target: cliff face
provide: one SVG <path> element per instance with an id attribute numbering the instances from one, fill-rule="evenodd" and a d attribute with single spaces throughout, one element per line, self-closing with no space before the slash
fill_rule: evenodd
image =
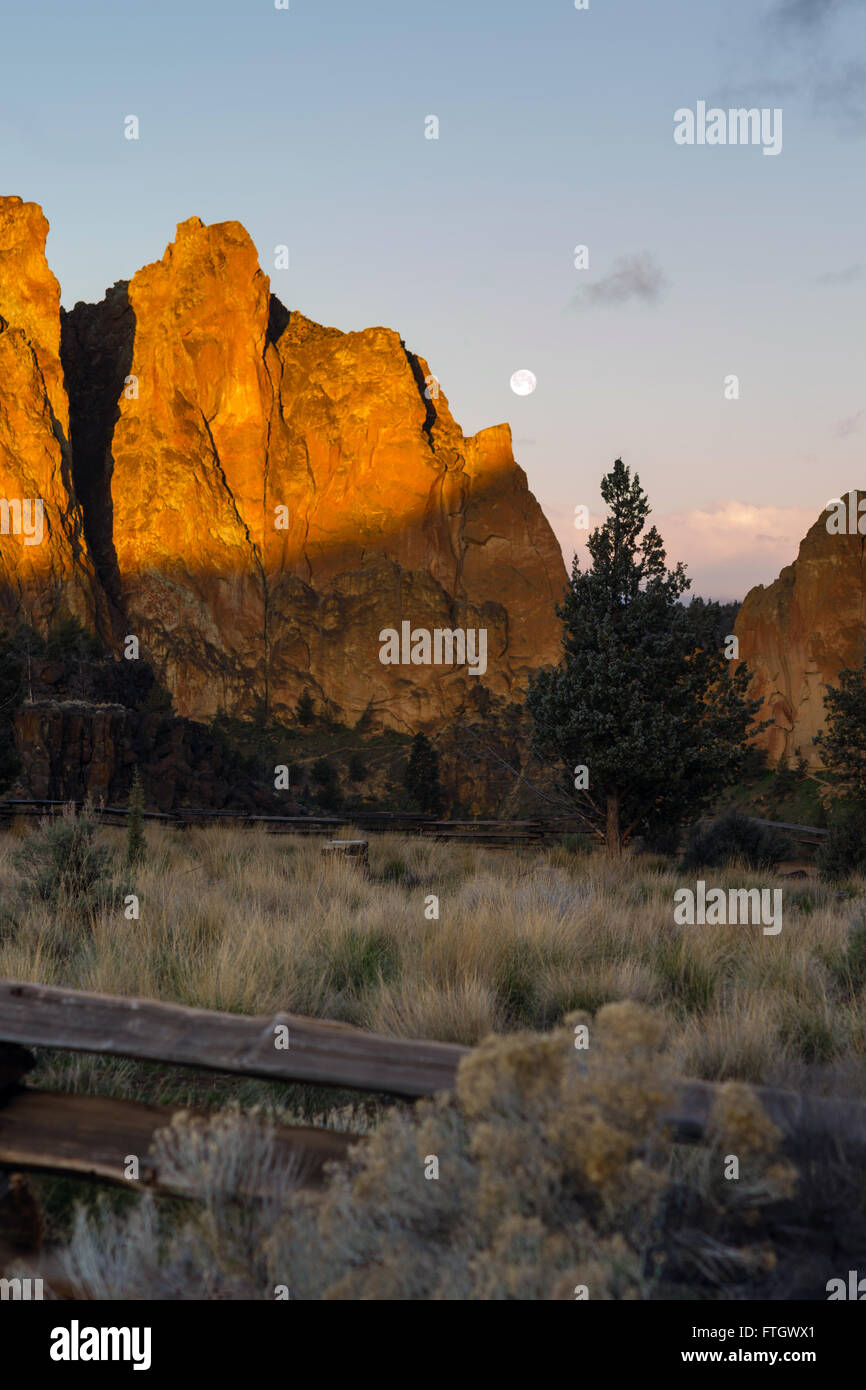
<path id="1" fill-rule="evenodd" d="M 811 740 L 824 726 L 824 693 L 827 686 L 834 683 L 841 669 L 862 664 L 866 634 L 866 561 L 863 535 L 828 532 L 828 512 L 824 511 L 800 544 L 798 557 L 769 587 L 757 586 L 746 597 L 735 624 L 740 656 L 754 674 L 750 694 L 764 702 L 760 717 L 773 723 L 756 741 L 766 748 L 772 760 L 803 756 L 813 764 L 819 761 Z"/>
<path id="2" fill-rule="evenodd" d="M 14 603 L 22 565 L 40 569 L 42 589 L 80 591 L 72 611 L 86 612 L 91 559 L 98 575 L 99 614 L 110 615 L 116 650 L 131 632 L 174 694 L 180 713 L 204 719 L 220 710 L 242 714 L 262 700 L 276 716 L 289 712 L 305 689 L 348 724 L 370 707 L 377 723 L 412 729 L 435 726 L 483 703 L 483 693 L 519 699 L 529 669 L 559 659 L 558 624 L 553 609 L 567 579 L 559 547 L 511 452 L 507 425 L 464 438 L 426 364 L 384 327 L 346 334 L 287 311 L 272 295 L 248 235 L 238 223 L 183 222 L 162 259 L 115 286 L 100 305 L 78 305 L 60 321 L 57 286 L 44 260 L 45 221 L 36 205 L 0 199 L 0 313 L 9 325 L 0 335 L 0 481 L 45 498 L 57 522 L 35 560 L 0 538 L 8 600 Z M 453 665 L 381 665 L 379 632 L 407 620 L 416 628 L 487 628 L 486 674 Z"/>
<path id="3" fill-rule="evenodd" d="M 48 223 L 37 205 L 14 198 L 0 198 L 0 555 L 0 622 L 14 622 L 20 615 L 41 626 L 66 613 L 93 624 L 98 621 L 100 603 L 82 534 L 82 515 L 74 491 L 69 443 L 69 415 L 60 357 L 60 287 L 47 266 L 44 252 Z"/>

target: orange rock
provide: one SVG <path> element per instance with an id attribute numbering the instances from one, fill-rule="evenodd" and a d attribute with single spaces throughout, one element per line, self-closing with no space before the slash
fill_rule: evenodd
<path id="1" fill-rule="evenodd" d="M 69 415 L 60 357 L 59 287 L 44 258 L 48 224 L 39 207 L 15 197 L 0 198 L 0 611 L 5 622 L 23 618 L 43 627 L 58 616 L 73 614 L 83 621 L 97 623 L 100 606 L 82 532 L 82 517 L 74 490 L 68 434 Z"/>
<path id="2" fill-rule="evenodd" d="M 114 286 L 100 306 L 78 305 L 64 317 L 61 353 L 69 392 L 74 472 L 87 541 L 113 613 L 115 642 L 132 631 L 174 692 L 179 712 L 196 717 L 247 710 L 263 699 L 275 714 L 287 714 L 307 688 L 339 718 L 352 723 L 371 706 L 378 722 L 413 729 L 451 719 L 469 702 L 477 709 L 480 682 L 494 695 L 519 699 L 530 669 L 559 659 L 559 625 L 554 612 L 567 578 L 559 547 L 513 456 L 505 424 L 464 438 L 426 364 L 385 327 L 346 334 L 287 311 L 271 294 L 248 233 L 235 221 L 207 227 L 194 217 L 181 224 L 162 259 Z M 58 466 L 65 456 L 65 399 L 58 371 L 57 290 L 42 257 L 45 224 L 38 209 L 10 200 L 19 238 L 6 236 L 31 287 L 27 314 L 13 291 L 7 301 L 23 323 L 18 350 L 34 372 L 31 433 L 19 455 L 30 457 L 47 446 L 45 422 L 52 410 L 60 424 Z M 382 666 L 378 633 L 406 621 L 419 628 L 487 628 L 488 670 L 482 679 L 462 667 Z M 70 516 L 78 516 L 70 482 L 66 492 Z"/>
<path id="3" fill-rule="evenodd" d="M 427 364 L 409 353 L 396 333 L 383 327 L 345 334 L 286 311 L 271 295 L 251 241 L 237 222 L 208 227 L 191 218 L 161 260 L 134 275 L 127 293 L 136 328 L 130 372 L 137 384 L 138 399 L 123 397 L 111 445 L 115 548 L 128 614 L 143 647 L 167 673 L 181 712 L 200 716 L 249 708 L 256 698 L 286 715 L 306 687 L 350 723 L 371 704 L 383 722 L 415 729 L 458 710 L 477 679 L 459 668 L 384 667 L 379 661 L 379 631 L 408 618 L 417 626 L 488 627 L 490 658 L 486 683 L 494 694 L 517 695 L 529 668 L 558 656 L 558 624 L 553 611 L 567 577 L 558 545 L 512 456 L 507 426 L 464 439 L 442 394 L 426 400 Z"/>
<path id="4" fill-rule="evenodd" d="M 863 539 L 859 534 L 830 534 L 827 529 L 828 514 L 825 510 L 802 541 L 796 561 L 782 570 L 779 578 L 766 588 L 760 585 L 750 591 L 739 612 L 734 629 L 739 639 L 739 655 L 754 674 L 749 694 L 763 701 L 760 717 L 773 722 L 755 741 L 767 749 L 771 761 L 803 757 L 816 765 L 820 760 L 811 740 L 824 726 L 824 693 L 835 682 L 841 669 L 862 664 L 866 634 L 866 567 Z"/>

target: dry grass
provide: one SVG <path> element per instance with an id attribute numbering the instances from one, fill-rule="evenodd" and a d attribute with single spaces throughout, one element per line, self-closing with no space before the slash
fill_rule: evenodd
<path id="1" fill-rule="evenodd" d="M 854 927 L 863 915 L 863 882 L 843 901 L 832 888 L 731 869 L 705 877 L 721 887 L 783 886 L 784 926 L 779 936 L 764 936 L 759 926 L 675 926 L 672 894 L 685 880 L 661 859 L 634 857 L 617 863 L 564 850 L 507 852 L 387 836 L 371 838 L 369 881 L 346 861 L 323 860 L 319 841 L 229 828 L 183 831 L 149 827 L 149 856 L 134 885 L 142 903 L 139 921 L 128 921 L 121 910 L 104 910 L 91 922 L 18 900 L 12 856 L 21 831 L 0 836 L 0 975 L 245 1013 L 285 1010 L 348 1021 L 382 1032 L 475 1044 L 491 1032 L 552 1027 L 569 1011 L 629 998 L 652 1006 L 668 1018 L 682 1072 L 712 1080 L 739 1079 L 834 1089 L 860 1088 L 866 1076 L 866 1001 Z M 100 837 L 121 855 L 121 833 L 105 830 Z M 439 920 L 424 916 L 429 894 L 439 897 Z"/>
<path id="2" fill-rule="evenodd" d="M 721 1091 L 710 1142 L 698 1160 L 674 1165 L 661 1121 L 673 1078 L 664 1020 L 638 1004 L 622 1003 L 568 1019 L 590 1024 L 594 1042 L 581 1054 L 573 1047 L 572 1027 L 486 1039 L 459 1067 L 455 1096 L 419 1103 L 412 1112 L 393 1111 L 339 1169 L 322 1197 L 298 1191 L 290 1171 L 278 1171 L 268 1123 L 225 1112 L 204 1122 L 181 1115 L 155 1138 L 160 1167 L 193 1183 L 202 1204 L 168 1228 L 148 1195 L 124 1217 L 80 1211 L 62 1264 L 80 1295 L 101 1299 L 272 1299 L 281 1295 L 304 1300 L 591 1300 L 779 1295 L 772 1220 L 797 1193 L 797 1170 L 776 1152 L 779 1136 L 747 1089 L 733 1083 Z M 233 1197 L 252 1173 L 271 1178 L 271 1195 L 261 1204 L 239 1209 Z M 741 1182 L 725 1182 L 722 1155 L 734 1147 L 742 1164 Z"/>
<path id="3" fill-rule="evenodd" d="M 741 1080 L 861 1097 L 866 1083 L 866 883 L 851 882 L 846 891 L 734 869 L 703 875 L 713 886 L 783 888 L 783 929 L 766 937 L 759 926 L 677 926 L 673 892 L 687 882 L 668 862 L 647 856 L 614 862 L 565 850 L 505 852 L 388 837 L 371 839 L 369 880 L 347 861 L 323 860 L 320 842 L 231 829 L 148 831 L 149 855 L 134 884 L 142 908 L 138 922 L 112 907 L 79 917 L 22 899 L 12 859 L 21 829 L 0 838 L 0 975 L 254 1014 L 280 1009 L 350 1021 L 381 1032 L 481 1044 L 462 1066 L 455 1098 L 383 1109 L 373 1097 L 343 1096 L 120 1060 L 42 1052 L 37 1082 L 48 1087 L 137 1097 L 219 1112 L 202 1131 L 173 1126 L 163 1158 L 193 1171 L 204 1205 L 193 1215 L 125 1193 L 95 1221 L 90 1197 L 78 1211 L 67 1262 L 74 1281 L 93 1297 L 272 1298 L 279 1284 L 301 1298 L 571 1298 L 581 1284 L 596 1298 L 820 1296 L 849 1242 L 862 1241 L 866 1223 L 858 1167 L 844 1155 L 797 1154 L 795 1172 Z M 267 1119 L 309 1119 L 370 1136 L 320 1202 L 294 1190 L 289 1172 L 276 1207 L 244 1209 L 221 1196 L 236 1173 L 271 1163 Z M 681 1075 L 724 1081 L 715 1138 L 692 1152 L 662 1141 L 658 1121 L 669 1080 Z M 47 1177 L 38 1186 L 53 1235 L 67 1242 L 76 1190 Z M 594 1016 L 589 1054 L 571 1045 L 576 1010 Z M 724 1157 L 735 1151 L 744 1162 L 740 1182 L 724 1181 Z M 100 837 L 121 859 L 122 836 L 105 830 Z M 439 1181 L 422 1176 L 430 1154 L 440 1159 Z M 438 921 L 425 915 L 431 893 L 439 897 Z"/>

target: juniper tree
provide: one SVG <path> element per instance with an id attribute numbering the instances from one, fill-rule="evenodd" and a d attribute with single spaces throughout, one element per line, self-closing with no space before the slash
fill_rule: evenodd
<path id="1" fill-rule="evenodd" d="M 611 514 L 588 538 L 592 567 L 584 573 L 576 556 L 563 602 L 556 610 L 562 622 L 563 655 L 557 668 L 540 670 L 531 681 L 526 703 L 533 720 L 535 749 L 564 763 L 582 817 L 614 855 L 637 829 L 653 832 L 668 824 L 679 825 L 702 810 L 723 787 L 734 781 L 745 757 L 745 735 L 760 703 L 744 698 L 749 676 L 741 663 L 732 675 L 718 636 L 719 605 L 701 605 L 693 613 L 679 601 L 690 584 L 682 564 L 668 571 L 663 543 L 655 527 L 644 528 L 651 509 L 639 481 L 619 459 L 600 487 Z"/>
<path id="2" fill-rule="evenodd" d="M 866 806 L 866 665 L 862 664 L 855 668 L 845 668 L 840 671 L 837 686 L 826 688 L 824 703 L 826 718 L 826 730 L 816 735 L 814 742 L 820 749 L 824 766 L 837 775 L 838 783 L 846 800 Z"/>
<path id="3" fill-rule="evenodd" d="M 0 792 L 4 792 L 20 770 L 20 760 L 16 751 L 14 733 L 14 722 L 15 714 L 24 697 L 23 665 L 21 655 L 15 646 L 8 632 L 4 630 L 0 634 Z"/>
<path id="4" fill-rule="evenodd" d="M 314 701 L 308 689 L 304 689 L 297 703 L 295 713 L 299 724 L 304 727 L 309 727 L 314 722 L 315 716 L 315 706 Z"/>
<path id="5" fill-rule="evenodd" d="M 411 751 L 405 774 L 405 786 L 423 814 L 440 815 L 442 807 L 442 794 L 439 776 L 438 755 L 424 732 L 418 732 L 414 737 Z"/>
<path id="6" fill-rule="evenodd" d="M 147 842 L 143 826 L 144 814 L 143 788 L 138 768 L 136 766 L 130 790 L 125 862 L 127 869 L 133 869 L 144 862 L 147 852 Z"/>

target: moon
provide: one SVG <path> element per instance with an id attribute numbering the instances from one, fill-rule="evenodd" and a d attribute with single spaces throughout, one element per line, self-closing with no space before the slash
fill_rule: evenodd
<path id="1" fill-rule="evenodd" d="M 525 396 L 531 394 L 536 388 L 537 382 L 535 374 L 531 371 L 527 369 L 519 369 L 513 373 L 510 379 L 510 385 L 513 392 L 520 396 Z"/>

